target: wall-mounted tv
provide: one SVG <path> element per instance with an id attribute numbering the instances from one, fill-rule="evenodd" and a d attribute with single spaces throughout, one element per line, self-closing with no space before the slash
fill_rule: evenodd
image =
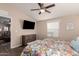
<path id="1" fill-rule="evenodd" d="M 23 23 L 23 29 L 34 29 L 35 25 L 35 22 L 24 20 Z"/>

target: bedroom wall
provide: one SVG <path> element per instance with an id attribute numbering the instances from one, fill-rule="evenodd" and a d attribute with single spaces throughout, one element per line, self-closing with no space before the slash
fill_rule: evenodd
<path id="1" fill-rule="evenodd" d="M 51 19 L 44 21 L 38 21 L 37 24 L 37 31 L 38 37 L 36 38 L 41 39 L 48 37 L 47 36 L 47 30 L 46 23 L 47 21 L 58 20 L 60 21 L 60 27 L 59 34 L 59 38 L 57 39 L 66 40 L 71 40 L 78 36 L 79 36 L 79 16 L 75 16 L 77 15 L 73 16 L 67 16 L 53 19 Z M 75 29 L 70 31 L 66 30 L 66 27 L 67 23 L 68 23 L 71 22 L 75 25 L 74 26 Z M 39 31 L 39 29 L 40 29 L 40 30 Z"/>
<path id="2" fill-rule="evenodd" d="M 41 40 L 47 37 L 47 32 L 46 21 L 41 21 L 37 22 L 37 39 L 41 39 Z"/>
<path id="3" fill-rule="evenodd" d="M 21 44 L 21 36 L 23 35 L 34 34 L 35 32 L 35 30 L 23 30 L 22 27 L 23 20 L 26 20 L 24 19 L 28 20 L 35 21 L 35 20 L 28 16 L 26 15 L 28 14 L 26 14 L 20 10 L 15 6 L 11 5 L 4 3 L 6 4 L 0 4 L 0 10 L 3 10 L 8 12 L 8 16 L 11 17 L 11 48 L 15 48 L 16 47 L 21 46 L 22 42 Z"/>

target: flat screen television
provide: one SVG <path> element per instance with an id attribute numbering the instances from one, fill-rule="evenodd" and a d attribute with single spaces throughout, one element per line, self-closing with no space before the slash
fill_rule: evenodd
<path id="1" fill-rule="evenodd" d="M 35 25 L 35 22 L 31 22 L 31 21 L 24 20 L 23 25 L 23 29 L 34 29 Z"/>

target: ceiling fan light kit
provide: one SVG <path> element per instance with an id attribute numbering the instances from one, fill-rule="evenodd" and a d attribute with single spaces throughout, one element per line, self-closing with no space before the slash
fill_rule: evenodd
<path id="1" fill-rule="evenodd" d="M 42 13 L 46 11 L 43 9 L 40 10 L 41 14 Z"/>

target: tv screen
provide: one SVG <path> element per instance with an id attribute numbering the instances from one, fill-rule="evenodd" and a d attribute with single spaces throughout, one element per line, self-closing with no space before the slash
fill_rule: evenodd
<path id="1" fill-rule="evenodd" d="M 23 29 L 34 29 L 35 23 L 35 22 L 28 21 L 24 20 L 23 25 Z"/>

